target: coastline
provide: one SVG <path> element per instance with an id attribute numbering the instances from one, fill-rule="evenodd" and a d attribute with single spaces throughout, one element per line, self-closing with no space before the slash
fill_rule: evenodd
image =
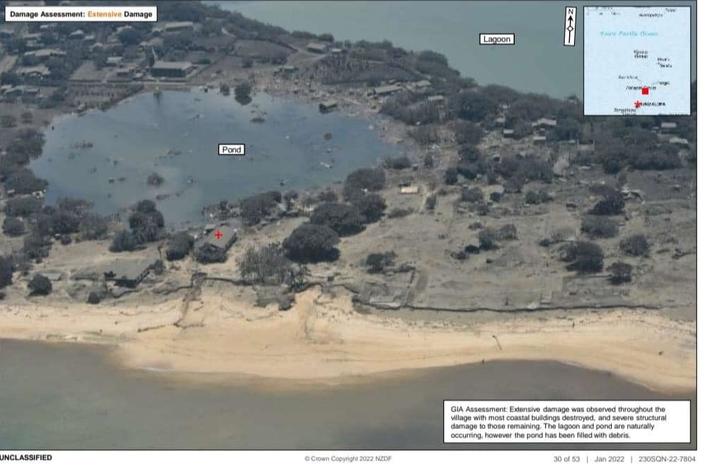
<path id="1" fill-rule="evenodd" d="M 416 322 L 355 312 L 349 295 L 322 293 L 318 287 L 298 295 L 296 306 L 287 311 L 279 311 L 275 304 L 261 309 L 237 298 L 228 298 L 215 292 L 206 292 L 183 312 L 183 299 L 170 299 L 154 305 L 105 305 L 101 308 L 76 304 L 52 305 L 30 304 L 9 306 L 0 313 L 0 336 L 7 339 L 112 345 L 111 358 L 123 367 L 156 371 L 163 376 L 175 379 L 222 382 L 258 378 L 281 380 L 290 387 L 308 384 L 340 384 L 381 377 L 387 373 L 420 371 L 425 369 L 501 360 L 553 361 L 611 373 L 623 379 L 662 393 L 681 394 L 695 391 L 695 321 L 678 321 L 653 312 L 616 310 L 568 316 L 561 311 L 483 320 L 463 325 L 437 321 Z"/>

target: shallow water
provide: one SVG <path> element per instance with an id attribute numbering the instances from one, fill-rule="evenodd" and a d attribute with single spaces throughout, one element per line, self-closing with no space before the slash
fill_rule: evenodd
<path id="1" fill-rule="evenodd" d="M 116 448 L 347 449 L 376 448 L 399 449 L 442 448 L 442 399 L 636 399 L 666 397 L 602 372 L 592 371 L 552 362 L 495 362 L 392 375 L 351 385 L 295 388 L 289 389 L 270 385 L 228 385 L 190 384 L 164 379 L 162 374 L 121 369 L 114 366 L 101 348 L 77 345 L 56 345 L 0 340 L 0 448 Z"/>
<path id="2" fill-rule="evenodd" d="M 233 200 L 262 191 L 296 189 L 321 186 L 343 179 L 351 170 L 374 165 L 380 160 L 398 153 L 401 149 L 382 142 L 368 120 L 343 116 L 338 113 L 320 114 L 316 106 L 258 94 L 250 105 L 242 106 L 231 97 L 196 90 L 191 92 L 165 91 L 158 99 L 151 93 L 137 95 L 104 112 L 93 111 L 81 116 L 67 115 L 56 118 L 46 132 L 46 143 L 41 157 L 31 163 L 34 174 L 49 181 L 47 198 L 49 203 L 66 196 L 79 197 L 92 201 L 97 212 L 104 214 L 113 213 L 144 198 L 156 199 L 169 224 L 201 220 L 201 207 L 224 200 Z M 217 156 L 217 143 L 245 143 L 247 156 L 243 158 Z M 147 184 L 147 177 L 154 172 L 160 174 L 166 181 L 158 187 Z M 259 114 L 265 115 L 265 123 L 252 123 L 250 119 Z M 85 141 L 94 143 L 91 148 L 75 148 L 76 144 Z M 328 131 L 333 135 L 329 141 L 323 137 Z"/>

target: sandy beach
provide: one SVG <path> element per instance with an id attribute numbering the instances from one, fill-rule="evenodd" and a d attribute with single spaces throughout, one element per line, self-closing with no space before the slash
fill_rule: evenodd
<path id="1" fill-rule="evenodd" d="M 122 366 L 175 372 L 179 376 L 189 372 L 228 379 L 238 375 L 312 382 L 334 383 L 380 373 L 499 360 L 552 360 L 608 372 L 658 391 L 670 393 L 692 392 L 695 388 L 695 322 L 674 320 L 652 311 L 605 310 L 596 313 L 527 315 L 459 324 L 430 321 L 419 322 L 355 312 L 349 295 L 322 293 L 318 287 L 299 294 L 293 309 L 280 312 L 275 305 L 261 308 L 208 291 L 187 304 L 179 297 L 155 305 L 135 304 L 104 305 L 100 308 L 82 304 L 33 304 L 5 306 L 0 310 L 0 337 L 13 339 L 104 344 L 112 345 L 112 355 Z"/>

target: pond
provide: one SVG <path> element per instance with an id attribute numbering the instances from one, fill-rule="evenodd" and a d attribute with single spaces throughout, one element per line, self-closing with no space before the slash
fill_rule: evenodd
<path id="1" fill-rule="evenodd" d="M 231 97 L 196 89 L 191 91 L 165 91 L 158 95 L 144 93 L 125 100 L 107 111 L 94 110 L 82 115 L 66 115 L 55 118 L 45 132 L 46 140 L 42 155 L 30 165 L 36 175 L 48 181 L 47 202 L 52 203 L 62 197 L 77 197 L 92 201 L 96 212 L 109 215 L 145 198 L 155 200 L 170 226 L 202 222 L 202 207 L 224 200 L 233 200 L 264 191 L 316 188 L 343 179 L 352 170 L 375 165 L 381 160 L 398 153 L 399 147 L 383 142 L 370 120 L 345 116 L 338 113 L 323 114 L 318 112 L 317 106 L 258 94 L 251 104 L 243 106 Z M 218 143 L 245 143 L 246 157 L 218 156 Z M 155 173 L 164 180 L 158 185 L 149 184 L 148 178 Z"/>

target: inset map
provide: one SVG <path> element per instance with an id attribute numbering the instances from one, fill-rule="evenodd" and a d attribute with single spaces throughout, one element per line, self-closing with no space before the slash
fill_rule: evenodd
<path id="1" fill-rule="evenodd" d="M 584 9 L 584 115 L 690 115 L 691 51 L 691 7 L 607 7 L 591 6 Z"/>

